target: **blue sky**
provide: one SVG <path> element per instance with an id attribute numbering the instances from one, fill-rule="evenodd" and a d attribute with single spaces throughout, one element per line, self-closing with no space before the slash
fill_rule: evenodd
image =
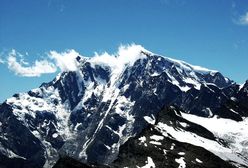
<path id="1" fill-rule="evenodd" d="M 106 51 L 110 53 L 116 52 L 119 45 L 133 43 L 140 44 L 150 51 L 177 59 L 183 60 L 192 64 L 218 70 L 228 77 L 239 83 L 243 83 L 248 77 L 248 70 L 247 66 L 248 58 L 248 0 L 201 0 L 20 0 L 1 0 L 0 6 L 0 102 L 1 102 L 15 93 L 26 91 L 37 87 L 43 82 L 47 82 L 54 78 L 59 71 L 51 68 L 46 74 L 39 74 L 39 77 L 28 77 L 22 74 L 17 74 L 8 66 L 10 53 L 12 52 L 12 57 L 16 56 L 13 61 L 19 61 L 21 65 L 29 66 L 35 63 L 36 60 L 43 60 L 51 50 L 62 52 L 68 49 L 73 49 L 83 55 L 90 56 L 96 51 L 101 52 Z M 45 62 L 38 62 L 38 64 L 43 66 Z M 19 65 L 13 64 L 15 67 Z"/>

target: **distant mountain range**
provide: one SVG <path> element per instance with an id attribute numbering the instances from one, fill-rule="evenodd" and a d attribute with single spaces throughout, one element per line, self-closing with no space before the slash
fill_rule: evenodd
<path id="1" fill-rule="evenodd" d="M 211 70 L 155 54 L 139 46 L 131 46 L 122 54 L 112 58 L 103 55 L 90 58 L 80 56 L 76 57 L 78 70 L 74 71 L 62 72 L 54 80 L 26 93 L 15 94 L 0 105 L 0 167 L 8 168 L 51 167 L 73 167 L 114 167 L 141 167 L 146 168 L 155 167 L 159 168 L 164 167 L 221 167 L 225 168 L 232 167 L 248 167 L 248 80 L 242 86 L 223 76 L 220 72 Z"/>

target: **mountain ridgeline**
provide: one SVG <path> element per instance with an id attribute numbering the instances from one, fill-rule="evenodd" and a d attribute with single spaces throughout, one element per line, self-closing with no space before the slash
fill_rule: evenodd
<path id="1" fill-rule="evenodd" d="M 247 135 L 243 133 L 243 126 L 248 124 L 248 81 L 242 85 L 237 84 L 233 81 L 223 76 L 220 72 L 210 70 L 179 61 L 154 54 L 139 46 L 129 46 L 124 54 L 114 57 L 114 61 L 104 61 L 104 56 L 89 58 L 78 56 L 76 60 L 78 69 L 74 71 L 62 72 L 51 82 L 42 84 L 39 88 L 31 90 L 26 93 L 15 94 L 0 105 L 0 165 L 7 168 L 36 167 L 53 167 L 60 158 L 68 158 L 86 165 L 96 167 L 141 167 L 150 164 L 150 167 L 178 166 L 201 167 L 248 167 L 248 145 Z M 208 122 L 217 121 L 216 127 L 222 127 L 221 123 L 235 124 L 237 129 L 219 132 L 203 124 Z M 130 59 L 125 59 L 129 51 L 133 51 Z M 201 119 L 205 122 L 198 123 Z"/>

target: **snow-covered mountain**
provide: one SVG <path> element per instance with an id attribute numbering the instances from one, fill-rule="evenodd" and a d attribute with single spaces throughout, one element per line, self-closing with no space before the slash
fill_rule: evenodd
<path id="1" fill-rule="evenodd" d="M 194 151 L 202 151 L 222 165 L 235 166 L 239 165 L 248 166 L 247 138 L 248 94 L 248 80 L 244 85 L 239 85 L 224 76 L 219 72 L 191 65 L 187 63 L 158 55 L 148 51 L 139 45 L 133 45 L 128 47 L 122 47 L 116 56 L 111 56 L 106 53 L 89 58 L 78 56 L 75 61 L 78 70 L 60 73 L 53 81 L 43 84 L 38 88 L 25 93 L 16 94 L 0 105 L 0 163 L 6 167 L 52 167 L 60 157 L 68 157 L 89 165 L 107 165 L 114 167 L 121 165 L 131 167 L 136 165 L 140 167 L 148 163 L 153 165 L 160 164 L 170 164 L 156 162 L 156 158 L 168 157 L 175 160 L 172 164 L 184 165 L 193 163 L 184 159 L 190 152 L 191 159 L 195 159 L 194 164 L 201 165 L 209 160 L 203 157 L 195 158 Z M 145 156 L 141 159 L 136 156 L 136 161 L 129 162 L 127 151 L 134 156 L 135 152 L 126 148 L 127 144 L 134 143 L 142 145 L 141 152 L 148 146 L 150 150 L 161 149 L 161 156 Z M 179 146 L 187 145 L 178 158 L 170 153 L 174 150 L 168 147 L 169 142 L 175 145 L 176 141 Z M 176 115 L 168 117 L 167 111 L 174 111 Z M 170 110 L 161 110 L 168 106 Z M 155 130 L 160 135 L 154 135 Z"/>

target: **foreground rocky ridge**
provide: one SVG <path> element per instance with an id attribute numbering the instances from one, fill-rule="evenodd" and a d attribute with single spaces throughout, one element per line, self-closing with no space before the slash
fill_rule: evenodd
<path id="1" fill-rule="evenodd" d="M 222 159 L 206 149 L 202 147 L 193 145 L 192 142 L 187 142 L 189 143 L 179 141 L 172 135 L 165 131 L 160 126 L 164 124 L 172 127 L 176 130 L 183 130 L 189 132 L 195 136 L 194 138 L 198 138 L 197 136 L 204 138 L 217 143 L 221 146 L 227 147 L 228 143 L 225 139 L 221 139 L 217 137 L 211 132 L 205 128 L 195 123 L 189 121 L 183 118 L 181 114 L 180 110 L 172 106 L 170 106 L 160 111 L 157 117 L 156 116 L 157 120 L 147 126 L 140 134 L 135 137 L 130 138 L 125 144 L 121 146 L 119 154 L 117 158 L 114 162 L 107 166 L 99 166 L 88 165 L 90 167 L 104 167 L 108 168 L 129 167 L 176 167 L 219 168 L 227 168 L 242 167 L 244 168 L 248 166 L 229 161 L 226 161 Z M 82 168 L 86 165 L 80 165 L 78 161 L 67 158 L 61 158 L 58 162 L 53 168 L 67 168 L 75 166 L 75 168 Z M 187 124 L 187 127 L 184 125 Z"/>
<path id="2" fill-rule="evenodd" d="M 54 80 L 26 93 L 17 94 L 0 105 L 0 121 L 1 125 L 0 136 L 0 142 L 1 164 L 7 167 L 12 163 L 20 167 L 52 167 L 59 158 L 59 156 L 72 158 L 86 164 L 95 165 L 112 165 L 120 155 L 119 151 L 126 142 L 140 134 L 148 125 L 147 119 L 153 121 L 163 107 L 173 105 L 188 114 L 213 119 L 217 116 L 225 121 L 228 119 L 235 123 L 245 123 L 248 112 L 248 82 L 241 86 L 235 83 L 218 72 L 190 65 L 184 62 L 171 59 L 156 55 L 139 46 L 132 46 L 119 53 L 112 62 L 104 61 L 106 56 L 91 58 L 77 57 L 78 71 L 62 72 Z M 230 133 L 229 141 L 214 140 L 215 135 L 212 130 L 203 132 L 198 138 L 197 144 L 190 144 L 202 147 L 226 161 L 234 161 L 238 164 L 247 164 L 247 149 L 244 135 L 240 135 L 238 143 L 233 142 L 236 137 L 232 137 L 236 130 Z M 228 157 L 219 152 L 211 151 L 213 147 L 203 146 L 201 137 L 210 140 L 212 145 L 220 144 L 217 148 L 227 150 Z M 176 133 L 172 129 L 178 129 L 176 125 L 163 126 L 163 132 Z M 188 139 L 192 138 L 190 130 L 186 129 L 185 131 L 179 130 L 178 134 L 190 134 Z M 181 139 L 175 134 L 174 140 L 184 144 Z M 193 128 L 203 130 L 199 124 Z M 132 56 L 129 60 L 124 59 L 128 54 Z M 224 147 L 230 145 L 230 150 Z"/>

